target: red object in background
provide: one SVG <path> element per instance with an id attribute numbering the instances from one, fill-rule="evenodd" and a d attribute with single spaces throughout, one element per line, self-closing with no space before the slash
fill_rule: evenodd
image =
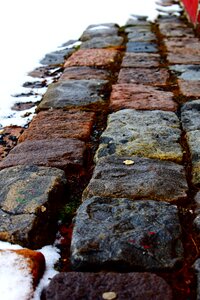
<path id="1" fill-rule="evenodd" d="M 191 22 L 196 26 L 200 21 L 199 6 L 199 0 L 181 0 L 183 3 L 185 7 L 185 9 L 189 17 Z"/>

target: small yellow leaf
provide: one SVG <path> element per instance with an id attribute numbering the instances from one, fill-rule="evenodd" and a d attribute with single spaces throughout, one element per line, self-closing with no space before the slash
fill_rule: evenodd
<path id="1" fill-rule="evenodd" d="M 106 292 L 102 294 L 102 298 L 105 300 L 113 300 L 117 298 L 117 294 L 114 292 Z"/>
<path id="2" fill-rule="evenodd" d="M 45 212 L 46 211 L 46 207 L 45 206 L 41 206 L 40 210 L 41 208 L 41 212 Z"/>
<path id="3" fill-rule="evenodd" d="M 122 162 L 126 165 L 130 165 L 134 164 L 134 161 L 132 160 L 126 160 Z"/>

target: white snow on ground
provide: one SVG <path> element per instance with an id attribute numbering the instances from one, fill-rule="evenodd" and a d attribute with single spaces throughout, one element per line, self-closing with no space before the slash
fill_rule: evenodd
<path id="1" fill-rule="evenodd" d="M 18 255 L 12 252 L 7 251 L 0 254 L 0 299 L 5 300 L 30 300 L 29 292 L 32 290 L 32 277 L 28 270 L 25 260 Z M 46 269 L 44 275 L 34 293 L 33 300 L 40 300 L 40 296 L 43 289 L 45 287 L 49 284 L 50 279 L 54 277 L 58 272 L 54 270 L 55 263 L 59 260 L 60 256 L 58 248 L 48 245 L 38 250 L 44 255 L 46 263 Z M 22 249 L 22 247 L 18 245 L 13 245 L 7 242 L 0 241 L 0 250 L 6 250 Z"/>
<path id="2" fill-rule="evenodd" d="M 124 26 L 131 13 L 142 15 L 148 15 L 150 20 L 153 20 L 157 15 L 155 0 L 123 0 L 123 2 L 112 0 L 103 0 L 99 1 L 95 0 L 78 0 L 74 1 L 58 0 L 33 0 L 35 1 L 19 0 L 15 1 L 11 0 L 5 0 L 0 5 L 0 20 L 1 36 L 0 59 L 0 123 L 3 127 L 7 125 L 25 125 L 32 117 L 22 118 L 25 112 L 15 112 L 10 110 L 10 106 L 20 100 L 11 96 L 11 95 L 23 92 L 29 89 L 20 88 L 22 84 L 30 79 L 25 76 L 30 71 L 40 66 L 39 61 L 48 52 L 55 51 L 58 46 L 72 39 L 78 39 L 86 27 L 92 24 L 97 24 L 113 22 Z M 23 101 L 33 101 L 29 98 L 24 98 Z"/>

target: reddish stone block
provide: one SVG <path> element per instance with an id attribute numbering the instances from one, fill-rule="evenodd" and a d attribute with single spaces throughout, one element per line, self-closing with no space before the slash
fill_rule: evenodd
<path id="1" fill-rule="evenodd" d="M 83 173 L 84 160 L 86 148 L 85 143 L 79 140 L 70 138 L 66 139 L 59 139 L 26 141 L 17 145 L 9 154 L 0 164 L 1 169 L 13 166 L 22 165 L 34 165 L 41 166 L 54 167 L 59 168 L 64 170 L 67 176 L 76 173 L 74 172 Z"/>
<path id="2" fill-rule="evenodd" d="M 179 87 L 180 91 L 184 96 L 189 97 L 200 97 L 200 81 L 196 80 L 198 81 L 185 80 L 179 79 L 178 82 Z"/>
<path id="3" fill-rule="evenodd" d="M 110 100 L 110 109 L 115 111 L 121 109 L 128 108 L 140 110 L 156 110 L 173 111 L 177 111 L 177 104 L 173 100 L 173 93 L 169 92 L 160 91 L 159 89 L 142 85 L 143 84 L 117 84 L 112 86 L 112 90 Z"/>
<path id="4" fill-rule="evenodd" d="M 143 67 L 147 68 L 154 67 L 158 67 L 159 65 L 160 57 L 158 54 L 148 53 L 126 53 L 122 61 L 122 67 L 134 67 L 138 68 Z"/>
<path id="5" fill-rule="evenodd" d="M 112 49 L 81 49 L 76 52 L 69 58 L 67 60 L 64 65 L 64 67 L 81 66 L 102 67 L 107 67 L 107 68 L 116 64 L 117 64 L 120 57 L 121 56 L 120 51 Z"/>
<path id="6" fill-rule="evenodd" d="M 119 83 L 136 83 L 148 85 L 155 85 L 159 86 L 166 85 L 167 80 L 169 79 L 169 75 L 168 70 L 164 69 L 154 68 L 122 68 L 119 73 L 118 82 Z"/>
<path id="7" fill-rule="evenodd" d="M 26 140 L 38 140 L 66 138 L 75 138 L 83 140 L 88 140 L 92 131 L 92 127 L 94 123 L 95 113 L 91 112 L 87 112 L 74 110 L 64 111 L 62 109 L 58 110 L 40 111 L 33 119 L 28 129 L 26 129 L 19 139 L 19 142 L 22 142 Z"/>
<path id="8" fill-rule="evenodd" d="M 62 75 L 59 80 L 67 80 L 71 79 L 80 80 L 84 79 L 87 80 L 94 79 L 107 80 L 110 76 L 109 71 L 100 69 L 88 67 L 68 67 L 70 68 L 65 68 L 65 69 Z"/>
<path id="9" fill-rule="evenodd" d="M 168 23 L 163 23 L 159 24 L 159 28 L 161 32 L 164 36 L 171 37 L 190 37 L 194 36 L 194 34 L 192 28 L 187 27 L 186 24 L 182 23 L 172 22 Z"/>

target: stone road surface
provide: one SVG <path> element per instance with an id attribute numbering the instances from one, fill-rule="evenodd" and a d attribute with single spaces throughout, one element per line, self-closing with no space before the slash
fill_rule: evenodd
<path id="1" fill-rule="evenodd" d="M 59 63 L 63 68 L 62 74 L 56 82 L 51 84 L 37 108 L 37 113 L 28 128 L 20 136 L 17 144 L 0 163 L 0 239 L 16 243 L 34 250 L 54 241 L 60 209 L 65 205 L 73 204 L 75 194 L 79 201 L 82 193 L 82 199 L 73 222 L 70 259 L 71 263 L 71 271 L 62 272 L 55 276 L 43 293 L 43 299 L 120 299 L 200 299 L 200 99 L 200 43 L 193 30 L 182 17 L 168 15 L 157 19 L 154 23 L 138 19 L 130 19 L 123 28 L 113 23 L 89 26 L 80 37 L 82 43 L 79 49 L 66 53 L 65 60 Z M 67 254 L 63 254 L 62 264 L 65 264 Z M 58 65 L 56 57 L 53 64 Z"/>

